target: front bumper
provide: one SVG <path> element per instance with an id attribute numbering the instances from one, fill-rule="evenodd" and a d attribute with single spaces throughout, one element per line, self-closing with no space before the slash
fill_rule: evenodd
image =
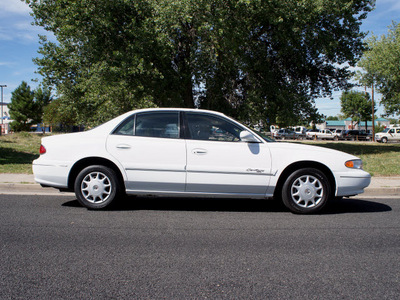
<path id="1" fill-rule="evenodd" d="M 347 172 L 342 174 L 338 174 L 336 196 L 340 197 L 343 196 L 352 196 L 363 193 L 365 188 L 368 187 L 371 181 L 371 175 L 363 170 L 355 170 L 355 172 L 349 173 Z"/>

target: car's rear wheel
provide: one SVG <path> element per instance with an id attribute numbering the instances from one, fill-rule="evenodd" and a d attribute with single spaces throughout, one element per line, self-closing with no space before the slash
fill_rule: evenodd
<path id="1" fill-rule="evenodd" d="M 282 200 L 285 206 L 290 210 L 295 213 L 305 214 L 319 212 L 326 204 L 330 197 L 330 184 L 328 179 L 320 170 L 313 168 L 303 168 L 305 169 L 300 169 L 292 173 L 286 180 L 282 189 Z"/>
<path id="2" fill-rule="evenodd" d="M 81 171 L 76 178 L 74 188 L 77 199 L 82 205 L 90 209 L 102 209 L 110 206 L 114 204 L 120 193 L 120 186 L 115 171 L 105 166 L 99 165 L 95 165 L 93 166 L 88 166 Z"/>

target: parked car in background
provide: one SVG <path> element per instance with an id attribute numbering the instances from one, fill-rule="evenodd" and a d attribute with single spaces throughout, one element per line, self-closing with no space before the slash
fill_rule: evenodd
<path id="1" fill-rule="evenodd" d="M 382 132 L 377 133 L 375 136 L 375 140 L 378 142 L 386 143 L 390 141 L 400 141 L 400 127 L 394 127 L 392 128 L 387 128 Z"/>
<path id="2" fill-rule="evenodd" d="M 372 136 L 364 131 L 360 130 L 346 130 L 343 134 L 342 138 L 346 140 L 357 141 L 355 140 L 364 141 L 371 140 Z"/>
<path id="3" fill-rule="evenodd" d="M 275 139 L 279 139 L 283 140 L 288 139 L 297 139 L 297 133 L 289 129 L 280 129 L 274 133 L 273 136 Z"/>
<path id="4" fill-rule="evenodd" d="M 320 131 L 317 129 L 310 129 L 306 131 L 306 139 L 316 139 L 316 133 Z"/>
<path id="5" fill-rule="evenodd" d="M 297 139 L 302 139 L 306 137 L 306 133 L 307 129 L 303 126 L 296 126 L 292 128 L 295 132 L 297 136 Z"/>
<path id="6" fill-rule="evenodd" d="M 317 139 L 324 139 L 333 140 L 337 140 L 337 136 L 330 131 L 331 130 L 325 129 L 323 130 L 319 130 L 319 131 L 315 133 Z"/>
<path id="7" fill-rule="evenodd" d="M 331 132 L 335 135 L 336 135 L 338 140 L 344 139 L 343 138 L 343 136 L 344 130 L 340 129 L 336 129 Z"/>
<path id="8" fill-rule="evenodd" d="M 352 196 L 362 193 L 369 184 L 372 177 L 362 169 L 362 161 L 353 155 L 330 149 L 292 143 L 278 143 L 263 137 L 240 123 L 220 113 L 205 110 L 185 109 L 143 109 L 129 112 L 91 130 L 84 132 L 44 137 L 40 149 L 40 157 L 32 162 L 35 181 L 46 187 L 54 187 L 64 191 L 74 191 L 80 204 L 90 209 L 103 209 L 122 199 L 124 194 L 137 195 L 181 196 L 187 199 L 191 196 L 204 197 L 249 198 L 259 199 L 272 198 L 281 199 L 287 208 L 295 213 L 314 213 L 321 210 L 334 197 Z"/>

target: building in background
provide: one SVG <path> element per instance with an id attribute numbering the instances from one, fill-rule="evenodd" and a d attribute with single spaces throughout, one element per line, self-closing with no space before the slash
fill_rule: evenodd
<path id="1" fill-rule="evenodd" d="M 372 121 L 367 121 L 367 129 L 365 127 L 365 121 L 360 121 L 359 123 L 354 121 L 353 122 L 351 118 L 348 118 L 344 120 L 335 121 L 337 120 L 326 120 L 325 122 L 318 124 L 316 124 L 316 128 L 321 130 L 325 129 L 338 130 L 349 130 L 353 129 L 357 130 L 372 130 Z M 375 120 L 375 126 L 378 126 L 386 128 L 390 126 L 390 121 L 386 119 L 382 118 L 378 118 L 376 119 Z"/>
<path id="2" fill-rule="evenodd" d="M 1 129 L 0 130 L 0 134 L 8 134 L 10 130 L 10 125 L 9 125 L 12 120 L 10 118 L 8 104 L 10 103 L 0 103 L 1 107 L 0 106 L 0 111 L 2 111 L 2 115 L 0 115 L 0 125 Z"/>

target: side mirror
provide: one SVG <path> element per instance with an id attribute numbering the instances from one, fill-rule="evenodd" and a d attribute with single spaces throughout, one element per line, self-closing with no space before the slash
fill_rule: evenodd
<path id="1" fill-rule="evenodd" d="M 260 141 L 252 134 L 248 131 L 245 130 L 240 132 L 240 138 L 242 142 L 255 143 L 259 143 Z"/>

